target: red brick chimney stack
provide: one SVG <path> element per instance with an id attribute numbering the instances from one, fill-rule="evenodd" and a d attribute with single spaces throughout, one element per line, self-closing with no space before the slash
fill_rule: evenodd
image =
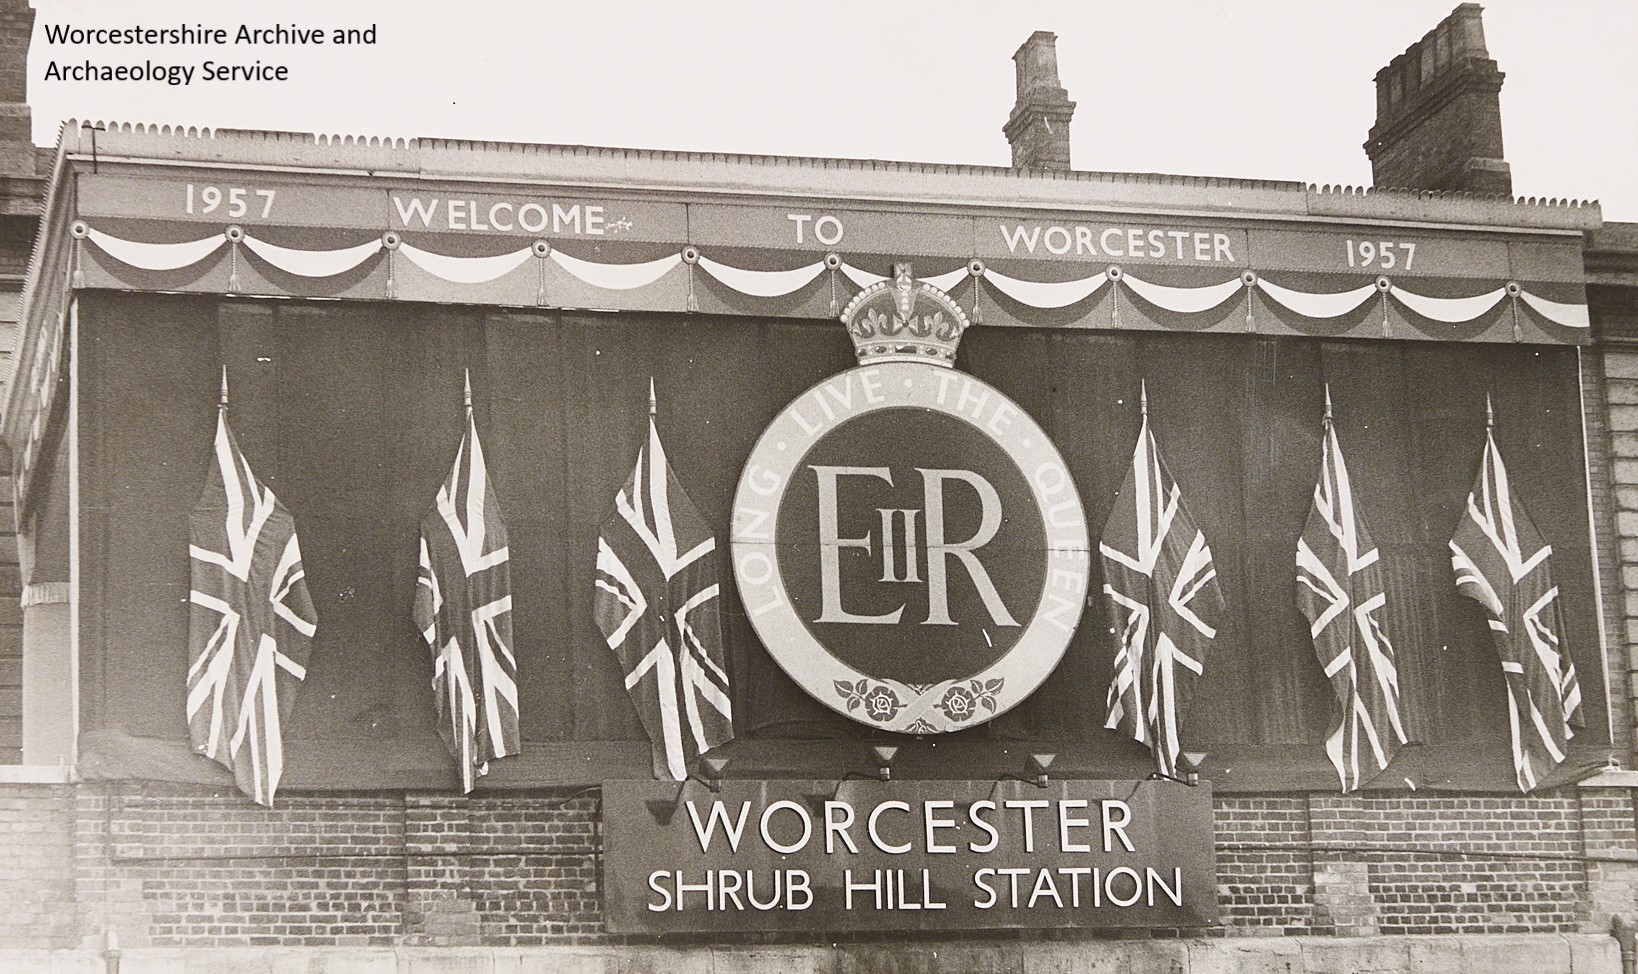
<path id="1" fill-rule="evenodd" d="M 1372 164 L 1374 182 L 1377 187 L 1461 191 L 1483 194 L 1511 195 L 1511 171 L 1503 155 L 1499 94 L 1504 76 L 1487 52 L 1479 3 L 1460 3 L 1445 20 L 1376 74 L 1377 117 L 1364 146 Z"/>
<path id="2" fill-rule="evenodd" d="M 1076 106 L 1060 83 L 1055 45 L 1056 35 L 1048 31 L 1035 31 L 1014 54 L 1017 78 L 1017 100 L 1002 131 L 1012 147 L 1012 167 L 1045 170 L 1070 170 L 1070 122 Z"/>

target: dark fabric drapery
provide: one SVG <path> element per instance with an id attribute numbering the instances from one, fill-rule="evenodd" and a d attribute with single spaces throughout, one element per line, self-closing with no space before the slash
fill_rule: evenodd
<path id="1" fill-rule="evenodd" d="M 659 427 L 678 477 L 725 545 L 732 496 L 745 458 L 768 420 L 812 384 L 853 365 L 851 344 L 835 322 L 648 314 L 527 313 L 416 304 L 264 302 L 98 292 L 81 294 L 82 764 L 93 775 L 213 780 L 186 749 L 187 508 L 203 484 L 222 364 L 234 389 L 230 417 L 246 455 L 296 518 L 319 624 L 308 674 L 287 727 L 287 788 L 450 787 L 455 776 L 435 730 L 430 658 L 411 621 L 418 525 L 462 433 L 462 372 L 469 369 L 496 492 L 509 517 L 524 756 L 491 775 L 497 788 L 643 773 L 647 748 L 614 659 L 591 617 L 596 534 L 644 439 L 649 376 L 659 389 Z M 1571 769 L 1600 764 L 1609 736 L 1590 541 L 1576 348 L 978 327 L 969 330 L 957 365 L 1014 398 L 1053 438 L 1076 479 L 1094 536 L 1107 517 L 1139 431 L 1138 383 L 1147 380 L 1153 431 L 1215 556 L 1228 607 L 1183 739 L 1210 753 L 1219 787 L 1271 790 L 1336 787 L 1320 748 L 1334 703 L 1294 600 L 1294 553 L 1319 467 L 1323 384 L 1330 383 L 1339 437 L 1386 566 L 1388 606 L 1382 617 L 1397 648 L 1407 727 L 1413 740 L 1384 781 L 1510 791 L 1504 687 L 1480 607 L 1455 593 L 1447 546 L 1482 454 L 1486 392 L 1494 396 L 1498 437 L 1515 484 L 1554 550 L 1569 650 L 1582 676 L 1588 718 Z M 1101 599 L 1094 598 L 1061 665 L 1029 701 L 988 725 L 937 740 L 950 753 L 1002 755 L 1020 741 L 1047 742 L 1084 774 L 1144 774 L 1146 754 L 1101 727 L 1112 656 Z M 725 572 L 725 637 L 735 689 L 737 766 L 777 771 L 792 741 L 834 740 L 835 761 L 866 731 L 810 699 L 787 679 L 757 642 Z M 959 767 L 930 757 L 927 773 L 963 777 L 984 770 L 978 757 Z"/>

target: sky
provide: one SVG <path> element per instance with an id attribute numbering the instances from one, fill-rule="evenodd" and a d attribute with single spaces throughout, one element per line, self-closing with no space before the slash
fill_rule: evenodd
<path id="1" fill-rule="evenodd" d="M 1362 146 L 1375 115 L 1374 73 L 1449 14 L 1454 0 L 1239 0 L 940 2 L 829 0 L 819 3 L 729 0 L 480 0 L 476 2 L 341 0 L 38 0 L 28 83 L 36 143 L 51 144 L 63 119 L 398 137 L 427 137 L 1006 166 L 1011 160 L 1001 129 L 1016 96 L 1012 54 L 1035 29 L 1056 32 L 1061 82 L 1078 105 L 1071 127 L 1075 169 L 1297 180 L 1314 184 L 1370 185 L 1370 168 Z M 1638 5 L 1634 0 L 1493 0 L 1483 6 L 1487 47 L 1506 77 L 1501 93 L 1504 140 L 1516 196 L 1600 200 L 1605 220 L 1638 221 Z M 46 28 L 176 27 L 184 24 L 225 29 L 231 43 L 189 46 L 48 43 Z M 191 83 L 48 79 L 52 63 L 62 65 L 192 65 Z M 328 43 L 232 43 L 239 27 L 322 29 Z M 205 80 L 207 65 L 257 66 L 287 70 L 288 80 Z M 373 44 L 334 44 L 334 31 L 374 27 Z"/>

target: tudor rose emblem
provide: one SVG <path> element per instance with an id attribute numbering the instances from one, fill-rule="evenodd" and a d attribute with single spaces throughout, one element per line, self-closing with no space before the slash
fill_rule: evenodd
<path id="1" fill-rule="evenodd" d="M 959 306 L 943 291 L 912 278 L 908 264 L 898 264 L 893 279 L 868 287 L 840 315 L 855 344 L 860 366 L 825 380 L 791 402 L 766 428 L 743 469 L 734 502 L 731 545 L 735 576 L 749 619 L 771 655 L 805 691 L 842 714 L 875 728 L 913 733 L 960 731 L 1007 711 L 1031 693 L 1058 663 L 1082 614 L 1089 572 L 1088 531 L 1079 497 L 1058 450 L 1026 412 L 998 390 L 953 368 L 956 347 L 969 322 Z"/>

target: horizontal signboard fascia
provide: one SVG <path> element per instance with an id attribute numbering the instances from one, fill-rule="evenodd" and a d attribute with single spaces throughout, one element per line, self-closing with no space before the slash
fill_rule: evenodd
<path id="1" fill-rule="evenodd" d="M 414 188 L 386 190 L 387 218 L 390 228 L 407 232 L 428 231 L 510 236 L 524 238 L 610 240 L 680 243 L 687 237 L 688 221 L 684 204 L 599 195 L 575 190 L 563 191 L 546 188 L 514 193 L 482 193 Z"/>
<path id="2" fill-rule="evenodd" d="M 383 190 L 355 185 L 349 186 L 254 172 L 221 171 L 180 174 L 162 177 L 80 172 L 76 179 L 76 205 L 78 217 L 95 223 L 98 217 L 132 218 L 152 222 L 252 227 L 264 224 L 385 230 L 386 200 Z"/>
<path id="3" fill-rule="evenodd" d="M 906 256 L 945 256 L 967 258 L 973 254 L 974 219 L 965 215 L 932 213 L 916 210 L 876 210 L 844 208 L 825 203 L 797 201 L 788 205 L 692 203 L 688 206 L 690 242 L 700 247 L 725 246 L 805 250 L 820 255 L 830 252 L 848 254 L 863 251 L 897 253 Z"/>
<path id="4" fill-rule="evenodd" d="M 1455 236 L 1445 233 L 1402 228 L 1349 227 L 1332 230 L 1312 229 L 1294 230 L 1258 228 L 1250 232 L 1250 265 L 1259 272 L 1286 270 L 1361 275 L 1457 277 L 1503 280 L 1510 276 L 1507 240 L 1491 237 Z"/>
<path id="5" fill-rule="evenodd" d="M 603 783 L 605 918 L 613 933 L 677 933 L 807 929 L 811 931 L 1206 926 L 1217 919 L 1211 789 L 1163 781 L 1016 781 L 738 780 L 719 782 L 714 791 L 701 782 L 607 781 Z"/>
<path id="6" fill-rule="evenodd" d="M 1522 239 L 1504 232 L 1406 226 L 1271 226 L 1264 220 L 1089 212 L 1044 213 L 1021 204 L 1017 210 L 950 208 L 945 212 L 921 203 L 882 208 L 836 200 L 732 201 L 661 199 L 650 193 L 541 186 L 504 188 L 414 183 L 380 186 L 226 170 L 171 175 L 79 173 L 76 212 L 95 226 L 101 219 L 143 222 L 158 236 L 174 236 L 184 226 L 279 226 L 429 233 L 524 240 L 655 243 L 675 247 L 761 249 L 812 254 L 888 253 L 912 262 L 925 258 L 1035 261 L 1096 269 L 1109 266 L 1162 266 L 1203 270 L 1284 270 L 1466 278 L 1570 280 L 1581 276 L 1580 239 Z"/>

